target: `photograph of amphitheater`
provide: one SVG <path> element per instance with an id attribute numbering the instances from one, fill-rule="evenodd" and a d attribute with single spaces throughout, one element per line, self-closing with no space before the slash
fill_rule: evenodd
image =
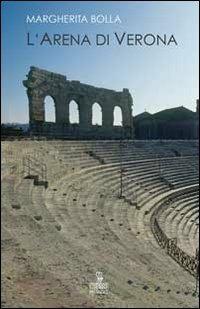
<path id="1" fill-rule="evenodd" d="M 2 76 L 1 174 L 1 308 L 199 308 L 199 110 L 198 87 L 198 6 L 196 1 L 169 1 L 165 2 L 147 1 L 108 2 L 100 1 L 39 1 L 4 1 L 2 8 Z M 77 47 L 69 49 L 65 47 L 26 45 L 27 30 L 32 35 L 47 31 L 51 32 L 98 33 L 109 33 L 123 29 L 130 30 L 135 27 L 138 32 L 154 31 L 158 28 L 165 33 L 172 33 L 177 38 L 178 46 L 131 49 L 127 46 Z M 103 22 L 96 25 L 89 22 L 91 16 L 97 13 L 105 17 L 94 17 Z M 41 24 L 39 16 L 33 24 L 30 20 L 34 13 L 47 15 Z M 60 14 L 71 14 L 65 18 Z M 186 44 L 190 33 L 190 44 Z M 83 26 L 83 20 L 89 21 Z"/>

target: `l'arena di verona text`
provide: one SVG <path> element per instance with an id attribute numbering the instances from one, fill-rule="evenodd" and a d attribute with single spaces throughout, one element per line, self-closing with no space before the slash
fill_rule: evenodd
<path id="1" fill-rule="evenodd" d="M 141 34 L 137 34 L 122 32 L 120 33 L 116 32 L 109 34 L 98 33 L 94 35 L 82 34 L 55 33 L 54 34 L 46 32 L 41 34 L 37 33 L 27 32 L 27 45 L 32 46 L 40 45 L 41 46 L 78 46 L 76 45 L 84 46 L 82 45 L 89 46 L 108 46 L 110 45 L 127 46 L 174 46 L 178 45 L 177 40 L 173 34 L 157 34 L 151 33 Z"/>

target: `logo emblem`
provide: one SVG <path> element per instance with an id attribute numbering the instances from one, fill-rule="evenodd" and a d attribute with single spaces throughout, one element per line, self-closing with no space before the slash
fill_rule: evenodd
<path id="1" fill-rule="evenodd" d="M 97 271 L 96 274 L 97 281 L 93 283 L 90 283 L 89 286 L 89 293 L 92 294 L 108 294 L 108 283 L 104 282 L 103 281 L 104 277 L 103 279 L 103 273 L 99 271 Z"/>

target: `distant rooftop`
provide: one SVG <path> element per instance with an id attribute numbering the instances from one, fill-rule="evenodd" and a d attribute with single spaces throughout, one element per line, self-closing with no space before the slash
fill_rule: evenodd
<path id="1" fill-rule="evenodd" d="M 168 121 L 175 120 L 187 120 L 192 119 L 196 117 L 196 113 L 188 109 L 183 106 L 179 106 L 179 107 L 172 108 L 163 110 L 156 113 L 152 114 L 146 111 L 142 113 L 135 116 L 134 119 L 134 120 L 138 121 L 145 120 L 153 120 L 151 119 L 160 120 L 164 120 Z"/>

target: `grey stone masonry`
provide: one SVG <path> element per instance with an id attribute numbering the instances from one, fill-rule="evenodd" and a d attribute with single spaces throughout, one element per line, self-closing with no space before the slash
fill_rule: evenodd
<path id="1" fill-rule="evenodd" d="M 98 88 L 93 86 L 81 83 L 78 81 L 70 81 L 63 75 L 54 73 L 31 66 L 27 76 L 27 80 L 23 81 L 23 85 L 27 88 L 27 94 L 29 102 L 29 120 L 31 133 L 35 135 L 41 135 L 55 137 L 62 137 L 74 139 L 101 139 L 124 138 L 133 139 L 132 107 L 132 98 L 128 89 L 124 88 L 123 91 L 116 91 L 102 88 Z M 55 123 L 45 122 L 45 105 L 44 101 L 46 96 L 50 96 L 53 98 L 55 105 Z M 73 99 L 78 105 L 80 123 L 76 125 L 70 124 L 69 117 L 69 104 Z M 92 125 L 92 105 L 96 102 L 100 105 L 102 112 L 102 126 Z M 122 112 L 122 126 L 113 126 L 114 108 L 116 106 L 120 107 Z"/>

